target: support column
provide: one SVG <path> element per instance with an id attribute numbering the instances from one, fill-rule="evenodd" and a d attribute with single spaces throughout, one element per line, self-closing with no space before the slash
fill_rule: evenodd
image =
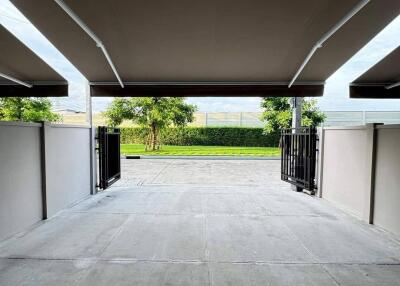
<path id="1" fill-rule="evenodd" d="M 90 159 L 89 157 L 90 163 L 90 194 L 96 194 L 97 171 L 97 164 L 95 145 L 95 128 L 93 127 L 92 110 L 92 102 L 90 85 L 87 81 L 85 88 L 86 98 L 86 121 L 90 127 L 89 131 L 90 149 Z"/>
<path id="2" fill-rule="evenodd" d="M 92 101 L 90 88 L 90 84 L 87 82 L 85 85 L 86 104 L 86 121 L 89 126 L 92 127 Z"/>
<path id="3" fill-rule="evenodd" d="M 292 128 L 300 128 L 301 126 L 302 108 L 302 104 L 303 98 L 299 97 L 296 97 L 292 98 L 292 105 L 293 109 L 292 114 Z M 292 188 L 294 191 L 301 192 L 304 190 L 302 188 L 294 185 L 292 185 Z M 295 130 L 293 130 L 293 133 L 295 133 Z"/>
<path id="4" fill-rule="evenodd" d="M 317 181 L 317 194 L 319 198 L 322 198 L 322 194 L 323 190 L 322 191 L 323 181 L 323 175 L 324 157 L 325 137 L 325 131 L 324 127 L 318 127 L 317 132 L 319 139 L 318 145 L 318 149 L 317 168 L 317 177 L 316 175 Z"/>
<path id="5" fill-rule="evenodd" d="M 296 97 L 292 98 L 292 105 L 293 109 L 292 116 L 292 128 L 297 128 L 301 127 L 302 108 L 302 106 L 303 98 L 299 97 Z"/>

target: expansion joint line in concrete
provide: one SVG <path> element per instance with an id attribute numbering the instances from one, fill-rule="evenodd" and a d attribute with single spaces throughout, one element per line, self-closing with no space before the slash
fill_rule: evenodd
<path id="1" fill-rule="evenodd" d="M 210 258 L 208 246 L 208 235 L 207 237 L 208 229 L 208 215 L 207 200 L 207 196 L 203 195 L 201 196 L 202 210 L 204 218 L 203 239 L 204 237 L 204 251 L 205 259 L 207 262 L 207 267 L 208 281 L 210 286 L 213 286 L 213 281 L 212 270 L 210 269 L 209 262 Z"/>
<path id="2" fill-rule="evenodd" d="M 150 184 L 154 183 L 155 180 L 168 168 L 173 164 L 173 160 L 172 162 L 170 162 L 166 165 L 151 179 Z"/>
<path id="3" fill-rule="evenodd" d="M 110 240 L 104 247 L 100 252 L 100 255 L 102 255 L 111 244 L 116 237 L 120 235 L 120 234 L 123 230 L 124 226 L 131 220 L 131 215 L 128 215 L 128 216 L 124 222 L 119 226 L 116 232 L 112 235 Z"/>
<path id="4" fill-rule="evenodd" d="M 38 257 L 30 257 L 16 256 L 14 257 L 0 257 L 0 260 L 26 260 L 49 261 L 75 261 L 98 262 L 103 262 L 118 263 L 122 262 L 143 263 L 160 263 L 183 264 L 217 264 L 248 265 L 324 265 L 328 266 L 333 265 L 358 266 L 400 266 L 400 263 L 396 262 L 390 263 L 357 262 L 309 262 L 287 261 L 226 261 L 218 260 L 214 261 L 212 260 L 207 261 L 205 260 L 190 260 L 168 259 L 145 259 L 123 258 L 114 259 L 106 258 L 60 258 Z"/>
<path id="5" fill-rule="evenodd" d="M 308 254 L 316 264 L 317 262 L 321 268 L 330 278 L 335 284 L 335 285 L 340 286 L 340 283 L 335 278 L 322 263 L 318 263 L 317 259 L 313 253 L 311 251 L 302 241 L 292 230 L 288 225 L 283 222 L 282 222 L 289 231 L 291 234 L 298 242 Z"/>

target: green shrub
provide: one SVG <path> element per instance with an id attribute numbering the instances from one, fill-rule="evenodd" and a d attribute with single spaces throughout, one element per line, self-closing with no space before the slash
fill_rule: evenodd
<path id="1" fill-rule="evenodd" d="M 232 146 L 255 147 L 274 147 L 278 146 L 279 140 L 279 134 L 271 134 L 267 135 L 263 134 L 263 128 L 224 127 L 188 127 L 184 128 L 167 128 L 161 135 L 161 140 L 162 144 L 167 145 L 188 146 L 192 145 L 205 146 Z M 143 144 L 147 135 L 147 130 L 139 127 L 132 128 L 121 128 L 121 144 Z"/>

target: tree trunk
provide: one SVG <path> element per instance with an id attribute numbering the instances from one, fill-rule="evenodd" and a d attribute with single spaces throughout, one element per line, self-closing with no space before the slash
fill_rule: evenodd
<path id="1" fill-rule="evenodd" d="M 17 117 L 18 121 L 22 121 L 23 117 L 22 114 L 23 116 L 23 103 L 22 98 L 18 98 L 17 101 Z"/>
<path id="2" fill-rule="evenodd" d="M 156 124 L 154 123 L 152 123 L 151 126 L 152 141 L 151 142 L 151 150 L 154 151 L 156 150 L 157 142 L 157 131 Z"/>
<path id="3" fill-rule="evenodd" d="M 151 135 L 151 131 L 147 136 L 145 143 L 145 151 L 148 151 L 149 147 L 150 149 Z"/>

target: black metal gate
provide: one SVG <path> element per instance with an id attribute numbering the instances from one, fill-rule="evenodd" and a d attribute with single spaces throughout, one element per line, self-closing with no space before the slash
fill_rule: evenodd
<path id="1" fill-rule="evenodd" d="M 315 172 L 316 174 L 317 144 L 317 137 L 316 128 L 312 127 L 302 127 L 300 128 L 282 129 L 280 142 L 281 148 L 281 179 L 294 185 L 301 189 L 307 190 L 314 194 L 316 187 Z"/>
<path id="2" fill-rule="evenodd" d="M 98 146 L 97 150 L 99 155 L 99 178 L 98 187 L 104 190 L 120 179 L 121 175 L 120 147 L 120 129 L 103 126 L 99 126 L 97 134 Z"/>

